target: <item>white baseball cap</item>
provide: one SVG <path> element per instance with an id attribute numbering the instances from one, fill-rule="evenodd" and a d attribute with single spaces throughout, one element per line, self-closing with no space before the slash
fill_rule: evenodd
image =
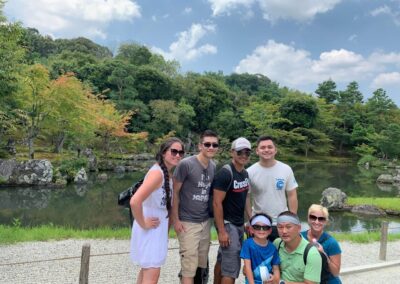
<path id="1" fill-rule="evenodd" d="M 247 149 L 251 150 L 251 144 L 247 139 L 243 137 L 240 137 L 238 138 L 232 142 L 232 144 L 231 149 L 237 151 L 244 150 L 242 149 Z"/>

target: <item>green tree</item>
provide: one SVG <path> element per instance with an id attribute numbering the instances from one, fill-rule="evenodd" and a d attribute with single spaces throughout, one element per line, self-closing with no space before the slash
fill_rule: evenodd
<path id="1" fill-rule="evenodd" d="M 29 156 L 32 160 L 34 157 L 34 141 L 38 136 L 42 129 L 43 122 L 47 117 L 50 111 L 48 101 L 49 103 L 49 90 L 48 90 L 50 81 L 48 70 L 42 65 L 37 64 L 26 67 L 22 74 L 23 86 L 19 92 L 18 97 L 20 108 L 18 112 L 28 144 L 29 150 Z"/>
<path id="2" fill-rule="evenodd" d="M 300 127 L 293 130 L 294 133 L 302 136 L 298 141 L 298 148 L 306 155 L 304 156 L 308 158 L 309 152 L 313 152 L 317 154 L 327 155 L 332 148 L 329 137 L 325 134 L 315 129 L 302 128 Z"/>
<path id="3" fill-rule="evenodd" d="M 356 103 L 362 103 L 363 99 L 363 95 L 359 90 L 358 82 L 352 81 L 347 85 L 346 90 L 342 91 L 339 92 L 339 98 L 338 100 L 340 104 L 352 105 Z"/>
<path id="4" fill-rule="evenodd" d="M 138 44 L 134 43 L 129 43 L 131 44 L 123 44 L 119 47 L 118 52 L 116 57 L 117 59 L 129 62 L 131 64 L 138 66 L 144 65 L 148 65 L 152 56 L 152 55 L 148 48 L 143 45 Z"/>
<path id="5" fill-rule="evenodd" d="M 300 96 L 289 95 L 281 101 L 279 109 L 281 116 L 291 122 L 291 128 L 295 128 L 299 127 L 304 128 L 310 128 L 314 127 L 319 112 L 316 101 L 313 97 L 304 95 Z"/>
<path id="6" fill-rule="evenodd" d="M 135 88 L 138 93 L 138 98 L 142 101 L 147 104 L 152 100 L 163 99 L 170 99 L 172 94 L 172 83 L 170 79 L 165 75 L 156 69 L 152 67 L 146 66 L 142 66 L 137 69 L 134 77 L 135 83 Z"/>
<path id="7" fill-rule="evenodd" d="M 325 101 L 329 104 L 334 102 L 338 100 L 339 93 L 338 92 L 336 89 L 336 84 L 333 80 L 329 79 L 329 80 L 323 82 L 319 84 L 317 89 L 315 92 L 318 96 L 320 98 L 325 99 Z"/>
<path id="8" fill-rule="evenodd" d="M 79 143 L 81 144 L 94 138 L 95 130 L 95 122 L 89 112 L 88 114 L 88 108 L 90 97 L 87 95 L 91 92 L 82 85 L 80 81 L 71 74 L 67 74 L 59 77 L 60 78 L 50 83 L 49 93 L 50 99 L 48 103 L 50 111 L 48 119 L 45 122 L 46 133 L 51 137 L 55 144 L 55 152 L 58 153 L 62 152 L 63 147 L 67 138 L 77 141 L 77 139 L 73 139 L 73 137 L 79 137 Z"/>

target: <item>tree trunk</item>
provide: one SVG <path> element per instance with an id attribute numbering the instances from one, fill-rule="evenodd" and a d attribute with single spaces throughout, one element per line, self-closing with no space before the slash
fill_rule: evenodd
<path id="1" fill-rule="evenodd" d="M 63 147 L 63 145 L 65 141 L 65 134 L 63 131 L 61 134 L 60 132 L 56 138 L 56 139 L 55 143 L 56 141 L 55 150 L 54 148 L 56 154 L 57 153 L 62 153 Z"/>
<path id="2" fill-rule="evenodd" d="M 34 144 L 33 139 L 35 139 L 31 136 L 29 137 L 28 138 L 28 143 L 29 153 L 29 157 L 30 159 L 34 159 Z"/>

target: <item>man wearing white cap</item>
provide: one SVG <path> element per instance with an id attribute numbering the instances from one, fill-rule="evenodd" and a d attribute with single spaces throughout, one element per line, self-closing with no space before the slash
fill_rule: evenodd
<path id="1" fill-rule="evenodd" d="M 250 201 L 247 196 L 249 188 L 249 180 L 245 165 L 248 163 L 251 152 L 251 143 L 245 138 L 241 137 L 232 142 L 231 151 L 232 160 L 230 164 L 222 167 L 218 172 L 213 182 L 213 200 L 214 218 L 217 230 L 220 247 L 218 251 L 217 261 L 214 270 L 214 283 L 234 283 L 240 272 L 241 261 L 240 256 L 241 245 L 243 240 L 244 228 L 244 220 L 245 208 L 248 209 L 247 218 L 251 215 L 250 208 Z"/>

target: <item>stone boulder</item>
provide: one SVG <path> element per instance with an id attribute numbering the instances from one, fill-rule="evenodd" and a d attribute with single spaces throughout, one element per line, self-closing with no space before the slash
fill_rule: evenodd
<path id="1" fill-rule="evenodd" d="M 337 188 L 330 187 L 328 188 L 327 188 L 322 192 L 321 205 L 329 209 L 340 209 L 344 208 L 347 200 L 347 195 L 339 189 Z"/>
<path id="2" fill-rule="evenodd" d="M 119 165 L 114 168 L 114 172 L 119 173 L 124 173 L 126 171 L 125 166 Z"/>
<path id="3" fill-rule="evenodd" d="M 7 183 L 13 185 L 31 186 L 32 185 L 48 185 L 52 183 L 53 175 L 53 167 L 49 160 L 27 160 L 15 164 L 9 177 Z M 9 165 L 13 164 L 12 161 Z"/>
<path id="4" fill-rule="evenodd" d="M 392 184 L 393 182 L 393 176 L 389 174 L 381 174 L 377 179 L 376 183 Z"/>
<path id="5" fill-rule="evenodd" d="M 81 168 L 75 176 L 74 178 L 74 182 L 77 184 L 84 184 L 88 182 L 88 177 L 85 169 L 83 168 Z"/>
<path id="6" fill-rule="evenodd" d="M 98 170 L 97 159 L 92 149 L 88 148 L 86 148 L 83 152 L 82 154 L 87 158 L 88 162 L 88 167 L 89 171 L 96 171 Z"/>
<path id="7" fill-rule="evenodd" d="M 365 215 L 380 216 L 386 216 L 386 212 L 383 210 L 376 207 L 372 205 L 356 205 L 358 206 L 354 206 L 351 210 L 352 213 Z"/>
<path id="8" fill-rule="evenodd" d="M 17 164 L 17 162 L 15 159 L 7 160 L 0 159 L 0 179 L 1 183 L 8 183 L 9 179 L 13 172 Z"/>
<path id="9" fill-rule="evenodd" d="M 102 181 L 107 181 L 108 179 L 108 175 L 106 173 L 102 173 L 97 176 L 97 180 Z"/>

